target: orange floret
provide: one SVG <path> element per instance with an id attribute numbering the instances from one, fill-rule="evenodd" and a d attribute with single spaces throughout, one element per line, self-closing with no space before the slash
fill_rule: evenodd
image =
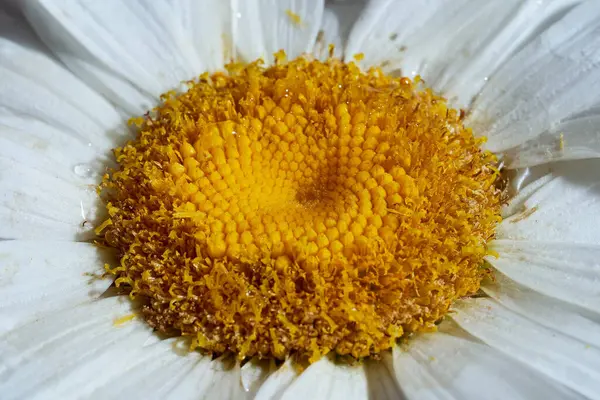
<path id="1" fill-rule="evenodd" d="M 358 358 L 379 354 L 406 333 L 433 329 L 456 299 L 476 292 L 484 275 L 483 258 L 499 218 L 499 200 L 493 154 L 479 150 L 481 142 L 461 122 L 460 113 L 448 107 L 445 100 L 408 79 L 385 76 L 377 68 L 364 73 L 353 63 L 311 61 L 301 58 L 286 63 L 280 53 L 276 65 L 264 69 L 259 61 L 245 66 L 231 65 L 227 74 L 203 75 L 183 94 L 166 93 L 160 106 L 140 121 L 137 139 L 114 151 L 120 168 L 105 177 L 104 184 L 110 221 L 103 225 L 105 243 L 120 250 L 121 266 L 111 270 L 134 295 L 147 299 L 143 317 L 157 330 L 192 335 L 198 348 L 217 353 L 232 351 L 242 358 L 249 356 L 284 358 L 293 352 L 314 361 L 329 351 Z"/>

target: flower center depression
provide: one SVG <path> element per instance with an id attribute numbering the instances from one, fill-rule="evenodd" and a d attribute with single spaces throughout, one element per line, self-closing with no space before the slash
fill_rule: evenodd
<path id="1" fill-rule="evenodd" d="M 119 250 L 120 266 L 107 270 L 134 296 L 144 299 L 143 316 L 158 331 L 193 336 L 193 346 L 214 353 L 233 352 L 241 358 L 252 356 L 282 359 L 293 353 L 312 362 L 328 352 L 359 358 L 376 355 L 410 332 L 432 330 L 456 299 L 476 293 L 487 270 L 481 266 L 499 217 L 500 202 L 494 156 L 479 149 L 482 142 L 463 126 L 460 114 L 417 80 L 388 77 L 376 68 L 364 73 L 353 63 L 311 61 L 303 58 L 287 62 L 280 52 L 273 67 L 263 68 L 260 63 L 228 65 L 228 73 L 204 74 L 183 94 L 167 93 L 152 114 L 132 120 L 139 127 L 137 138 L 114 151 L 120 167 L 105 176 L 101 189 L 110 217 L 98 229 L 106 244 Z"/>

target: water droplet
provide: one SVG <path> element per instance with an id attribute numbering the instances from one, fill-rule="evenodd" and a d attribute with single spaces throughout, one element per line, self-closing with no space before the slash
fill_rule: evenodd
<path id="1" fill-rule="evenodd" d="M 239 20 L 242 16 L 243 15 L 239 12 L 238 13 L 237 11 L 236 16 Z"/>
<path id="2" fill-rule="evenodd" d="M 90 178 L 94 176 L 95 175 L 95 171 L 90 165 L 86 164 L 78 164 L 74 166 L 73 170 L 76 175 L 83 178 Z"/>
<path id="3" fill-rule="evenodd" d="M 91 142 L 88 142 L 87 146 L 90 147 L 92 147 L 93 146 Z"/>

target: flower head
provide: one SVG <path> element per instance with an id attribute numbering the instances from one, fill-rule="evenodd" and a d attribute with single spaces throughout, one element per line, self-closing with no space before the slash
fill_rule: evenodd
<path id="1" fill-rule="evenodd" d="M 257 62 L 244 67 L 230 66 L 230 75 L 204 76 L 184 94 L 168 94 L 153 114 L 142 121 L 138 138 L 115 152 L 120 169 L 106 177 L 104 187 L 111 190 L 108 200 L 109 219 L 102 227 L 106 243 L 120 250 L 121 264 L 110 272 L 117 276 L 116 285 L 127 284 L 133 296 L 142 295 L 151 299 L 144 311 L 147 322 L 164 333 L 174 329 L 196 337 L 195 346 L 220 353 L 231 350 L 241 358 L 252 356 L 283 358 L 295 353 L 315 361 L 329 352 L 363 358 L 390 348 L 405 333 L 432 329 L 456 299 L 476 292 L 485 273 L 482 263 L 499 216 L 499 191 L 495 185 L 494 155 L 479 150 L 480 141 L 462 126 L 459 113 L 446 107 L 445 101 L 428 90 L 420 91 L 407 78 L 391 78 L 374 69 L 365 74 L 352 63 L 346 65 L 332 59 L 325 63 L 302 58 L 263 69 Z"/>

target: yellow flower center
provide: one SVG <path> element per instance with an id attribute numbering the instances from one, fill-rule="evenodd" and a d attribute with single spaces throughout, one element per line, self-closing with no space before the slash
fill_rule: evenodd
<path id="1" fill-rule="evenodd" d="M 204 74 L 183 94 L 167 93 L 152 114 L 134 121 L 140 126 L 137 139 L 114 151 L 121 168 L 106 176 L 103 184 L 110 218 L 100 228 L 107 244 L 120 250 L 121 264 L 110 271 L 135 295 L 148 300 L 142 312 L 149 324 L 161 331 L 193 335 L 196 347 L 216 353 L 232 351 L 242 358 L 248 356 L 283 358 L 293 353 L 314 361 L 329 352 L 360 358 L 376 354 L 391 347 L 399 337 L 412 332 L 433 329 L 456 299 L 476 292 L 485 273 L 481 263 L 499 218 L 499 201 L 493 155 L 481 151 L 470 130 L 463 127 L 458 111 L 448 108 L 445 100 L 406 78 L 393 78 L 376 69 L 364 73 L 353 63 L 309 61 L 303 57 L 287 63 L 279 53 L 276 65 L 264 69 L 259 62 L 229 66 L 229 73 Z"/>

